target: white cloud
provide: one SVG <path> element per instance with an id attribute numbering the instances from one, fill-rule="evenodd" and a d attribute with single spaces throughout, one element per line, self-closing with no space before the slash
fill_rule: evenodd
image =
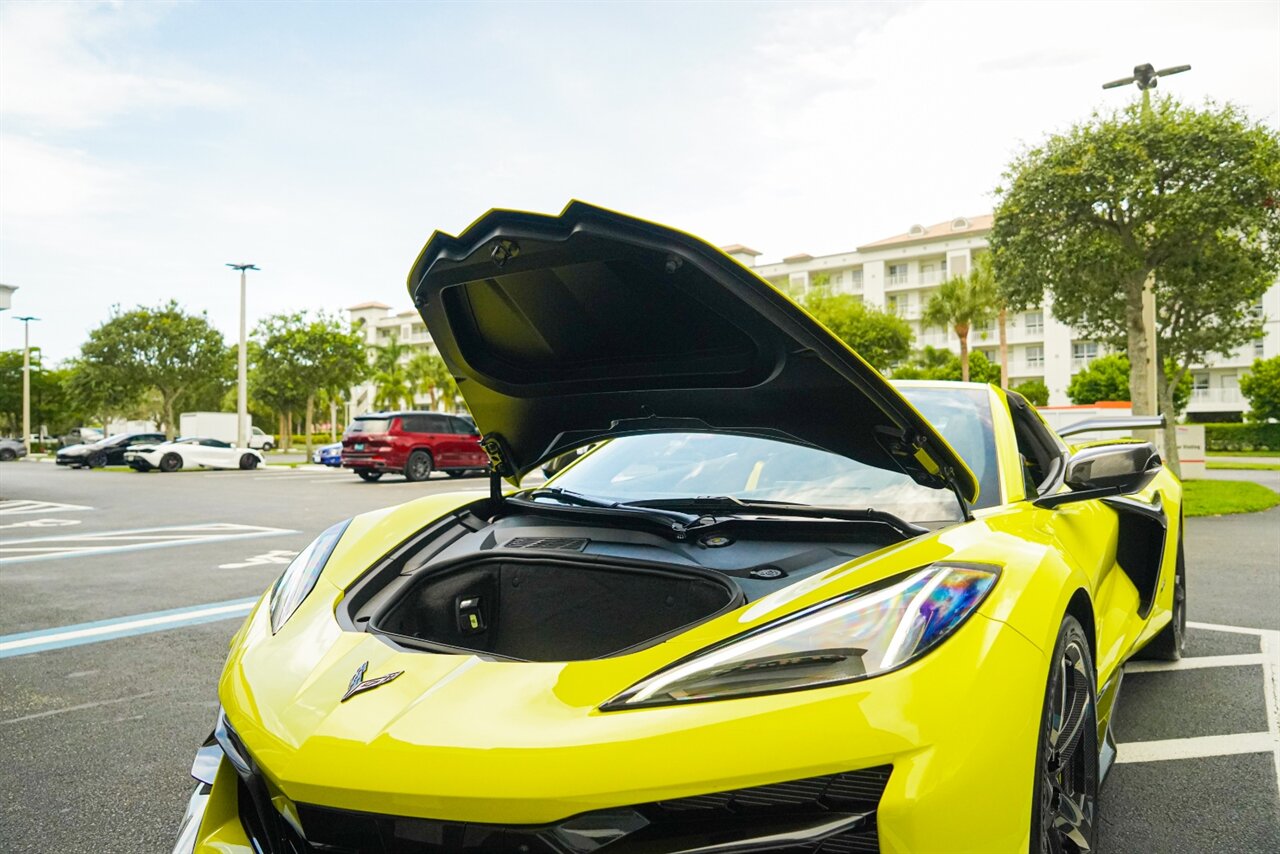
<path id="1" fill-rule="evenodd" d="M 158 107 L 229 105 L 235 100 L 227 88 L 168 61 L 142 61 L 126 49 L 131 33 L 149 26 L 162 7 L 152 4 L 94 3 L 84 2 L 38 3 L 5 3 L 0 10 L 0 113 L 8 125 L 21 120 L 36 129 L 80 129 L 96 126 L 120 115 Z"/>

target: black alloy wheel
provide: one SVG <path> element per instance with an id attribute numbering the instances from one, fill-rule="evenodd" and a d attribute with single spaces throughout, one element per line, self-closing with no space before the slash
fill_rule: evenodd
<path id="1" fill-rule="evenodd" d="M 429 478 L 433 468 L 433 461 L 429 451 L 419 450 L 411 453 L 404 469 L 404 475 L 407 480 L 413 482 L 423 481 Z"/>
<path id="2" fill-rule="evenodd" d="M 170 473 L 178 470 L 182 468 L 182 460 L 180 455 L 171 452 L 164 455 L 159 464 L 159 469 L 163 472 Z"/>
<path id="3" fill-rule="evenodd" d="M 13 461 L 16 457 L 16 451 L 11 448 L 0 448 L 0 461 Z"/>
<path id="4" fill-rule="evenodd" d="M 258 458 L 253 454 L 247 453 L 242 455 L 239 461 L 239 468 L 242 470 L 252 470 L 256 468 L 258 464 Z"/>
<path id="5" fill-rule="evenodd" d="M 107 466 L 107 457 L 105 453 L 99 452 L 91 455 L 88 459 L 88 468 L 101 468 Z"/>
<path id="6" fill-rule="evenodd" d="M 367 470 L 357 469 L 356 474 L 363 480 L 367 482 L 375 482 L 381 478 L 382 472 L 373 471 Z"/>
<path id="7" fill-rule="evenodd" d="M 1096 850 L 1098 813 L 1099 758 L 1097 740 L 1096 679 L 1088 642 L 1079 621 L 1069 615 L 1064 618 L 1050 666 L 1037 753 L 1035 787 L 1032 808 L 1032 854 L 1081 854 Z"/>

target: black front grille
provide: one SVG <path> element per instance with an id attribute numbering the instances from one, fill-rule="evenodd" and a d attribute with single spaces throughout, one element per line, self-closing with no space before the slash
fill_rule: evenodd
<path id="1" fill-rule="evenodd" d="M 444 852 L 502 854 L 674 854 L 715 843 L 756 847 L 762 838 L 795 840 L 771 850 L 809 854 L 874 854 L 879 851 L 875 812 L 892 767 L 881 767 L 582 814 L 552 825 L 511 825 L 453 822 L 356 812 L 304 804 L 296 805 L 305 841 L 283 817 L 262 818 L 260 797 L 252 797 L 253 781 L 242 781 L 241 818 L 246 830 L 266 852 L 325 852 L 329 854 L 440 854 Z"/>
<path id="2" fill-rule="evenodd" d="M 504 547 L 514 549 L 539 549 L 543 550 L 584 551 L 590 540 L 586 538 L 542 537 L 517 537 L 507 542 Z"/>

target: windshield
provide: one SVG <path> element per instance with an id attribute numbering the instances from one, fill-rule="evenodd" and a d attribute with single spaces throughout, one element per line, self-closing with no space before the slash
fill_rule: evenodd
<path id="1" fill-rule="evenodd" d="M 581 494 L 623 502 L 726 496 L 742 500 L 778 501 L 850 509 L 878 509 L 915 523 L 953 521 L 961 519 L 957 498 L 948 490 L 920 486 L 904 473 L 884 470 L 820 450 L 763 438 L 707 433 L 661 433 L 612 439 L 560 475 L 554 485 Z"/>
<path id="2" fill-rule="evenodd" d="M 998 467 L 988 389 L 963 387 L 947 388 L 920 386 L 902 386 L 897 389 L 930 423 L 971 469 L 979 485 L 979 497 L 972 507 L 979 509 L 998 505 L 1001 500 Z"/>
<path id="3" fill-rule="evenodd" d="M 352 421 L 345 431 L 348 433 L 384 433 L 389 431 L 391 418 L 359 418 Z"/>

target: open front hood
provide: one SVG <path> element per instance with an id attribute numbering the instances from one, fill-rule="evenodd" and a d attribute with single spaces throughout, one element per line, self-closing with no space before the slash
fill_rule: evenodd
<path id="1" fill-rule="evenodd" d="M 939 487 L 954 486 L 970 503 L 977 497 L 977 480 L 956 453 L 887 381 L 844 344 L 770 284 L 711 245 L 679 231 L 574 201 L 558 217 L 505 210 L 490 211 L 456 237 L 438 232 L 431 236 L 409 274 L 409 291 L 484 436 L 484 445 L 500 474 L 515 481 L 547 459 L 591 441 L 629 434 L 677 430 L 725 432 L 773 438 L 816 447 L 882 468 L 905 471 L 919 482 Z"/>

